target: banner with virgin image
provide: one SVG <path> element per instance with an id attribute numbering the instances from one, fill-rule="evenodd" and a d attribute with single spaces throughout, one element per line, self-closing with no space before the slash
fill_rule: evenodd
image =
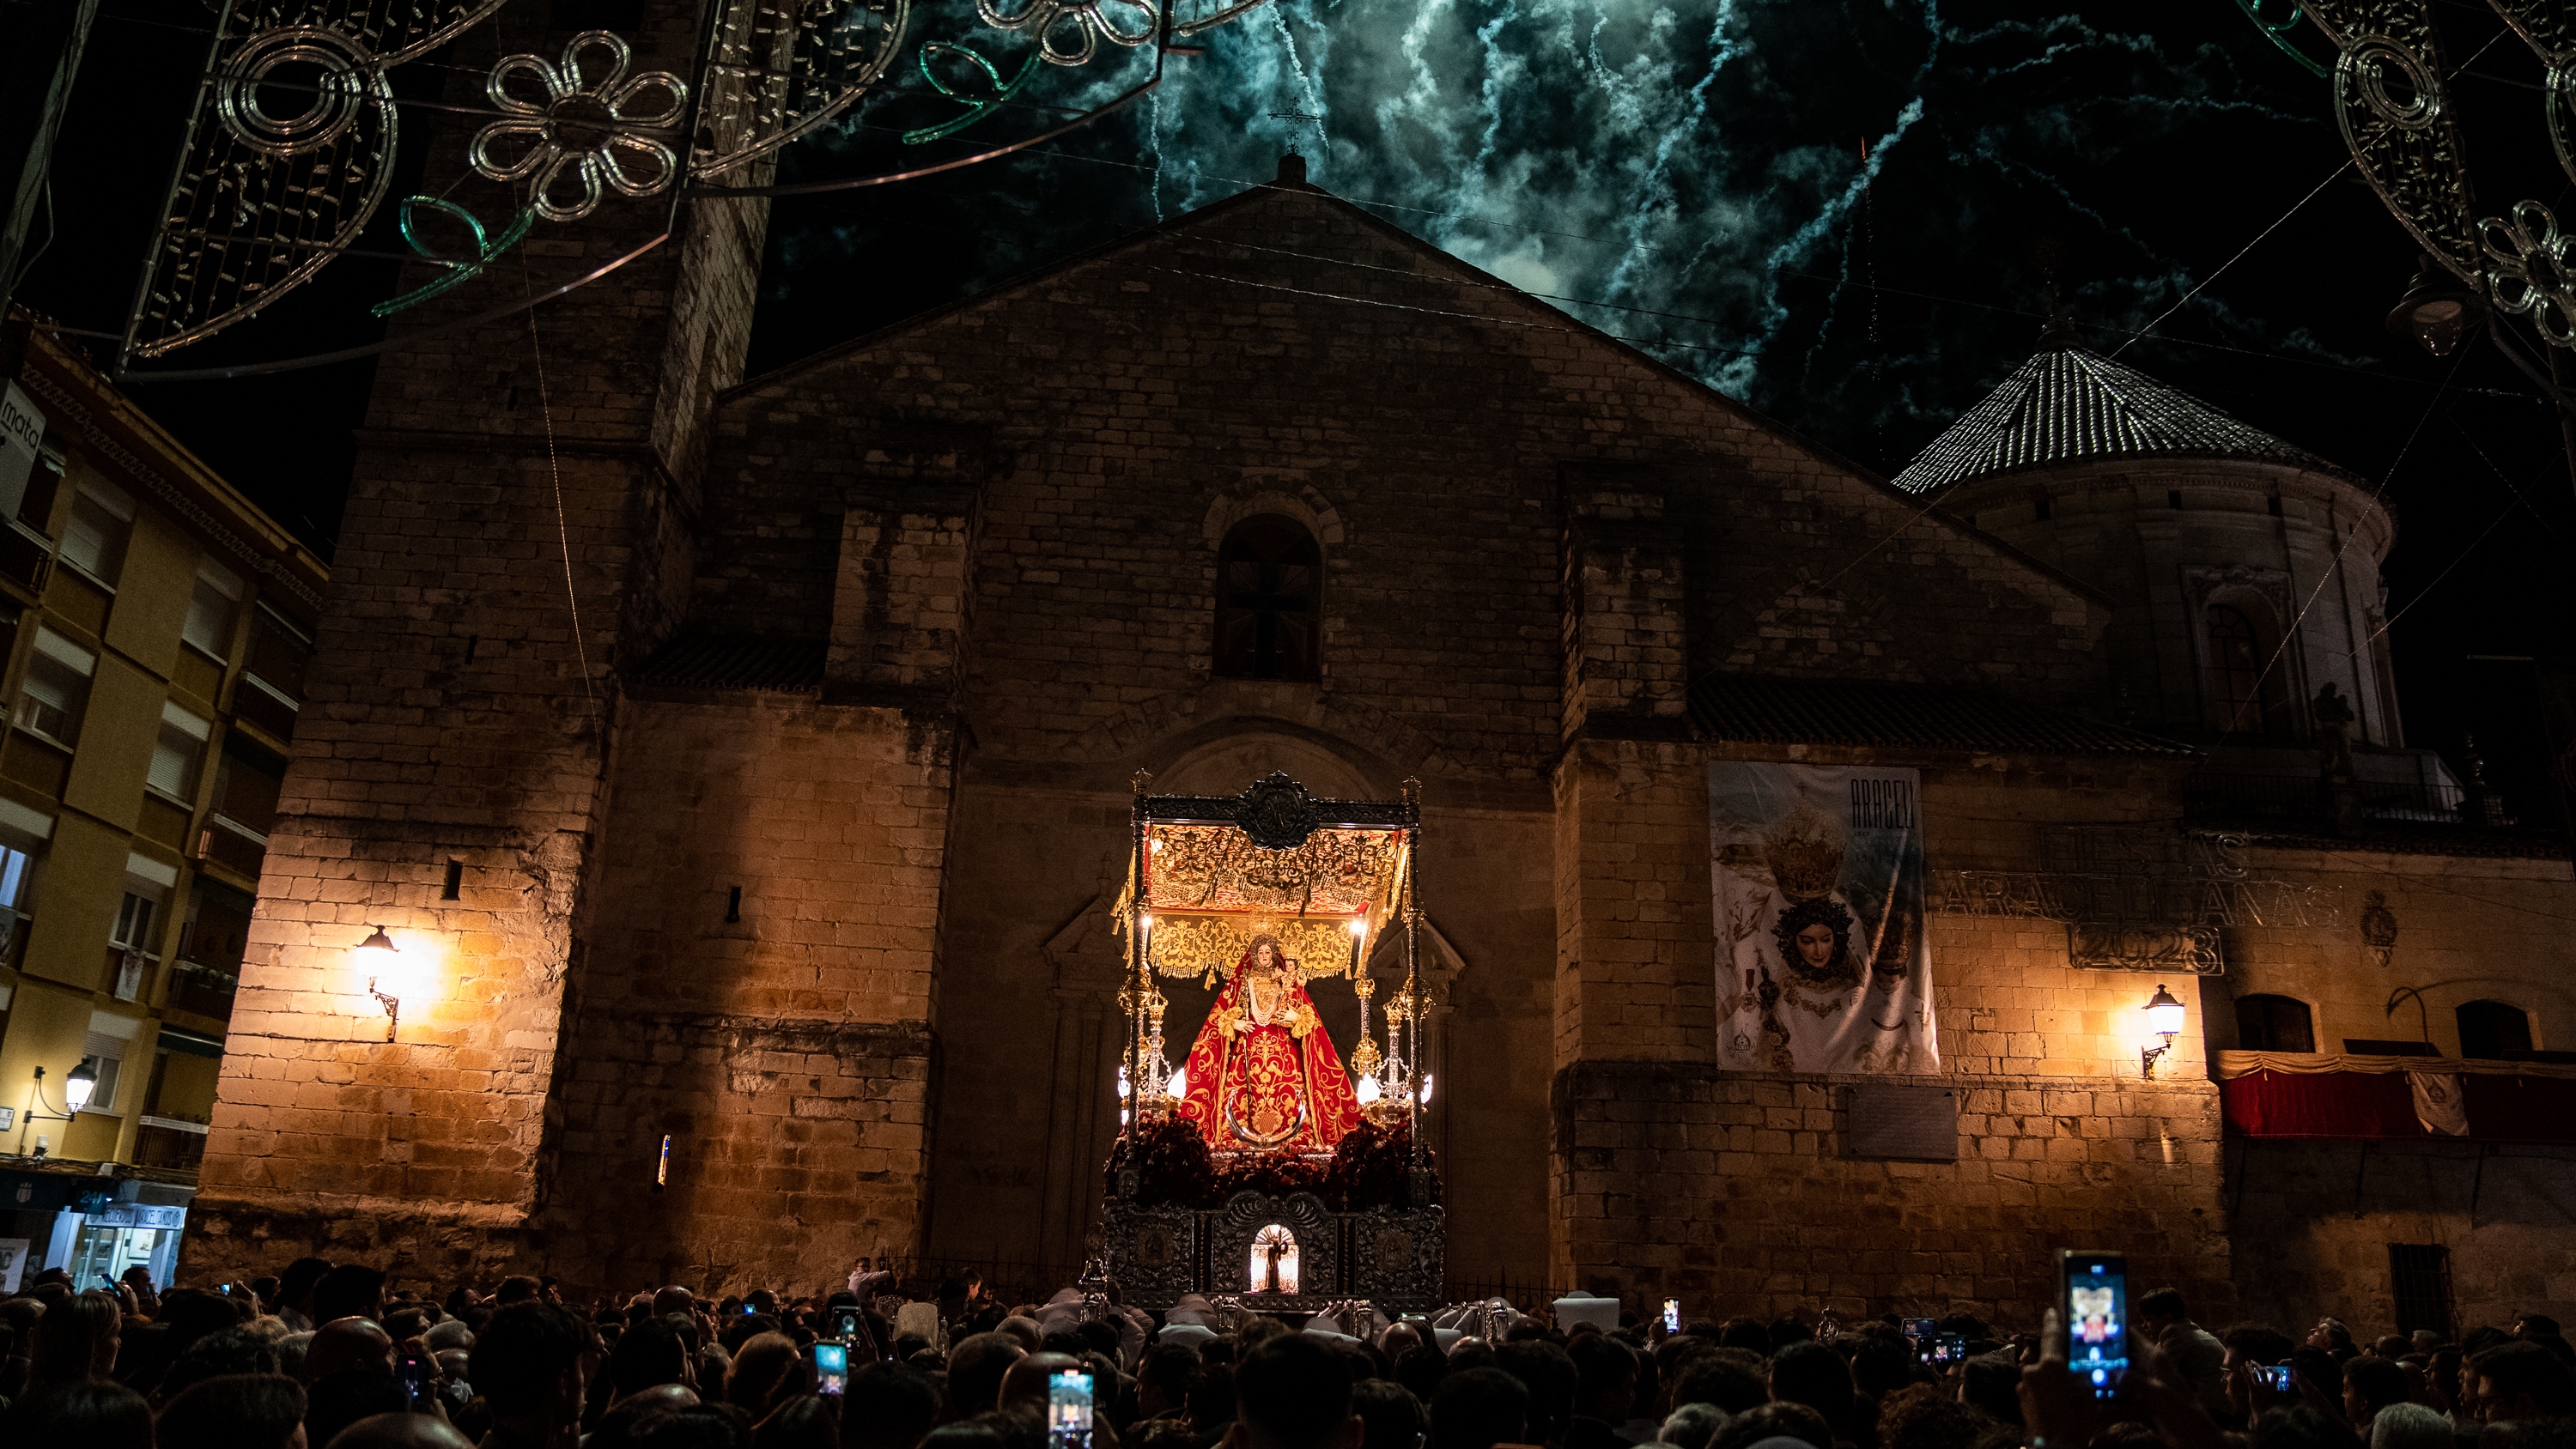
<path id="1" fill-rule="evenodd" d="M 1852 1074 L 1930 1074 L 1940 1070 L 1926 925 L 1924 861 L 1918 772 L 1912 769 L 1814 767 L 1779 763 L 1713 762 L 1710 768 L 1711 836 L 1717 959 L 1717 1058 L 1721 1067 L 1744 1071 Z"/>

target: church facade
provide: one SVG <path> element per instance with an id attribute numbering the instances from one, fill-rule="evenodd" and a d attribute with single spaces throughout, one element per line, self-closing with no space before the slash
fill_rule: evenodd
<path id="1" fill-rule="evenodd" d="M 2059 392 L 2123 422 L 2100 447 L 2024 447 L 2028 406 L 1965 418 L 1936 477 L 1886 482 L 1282 170 L 1278 182 L 761 378 L 738 377 L 764 216 L 755 202 L 696 205 L 684 244 L 540 312 L 554 436 L 520 399 L 535 381 L 522 318 L 389 355 L 381 369 L 237 1006 L 186 1271 L 236 1272 L 305 1251 L 389 1261 L 403 1278 L 525 1268 L 581 1289 L 824 1284 L 862 1254 L 1073 1275 L 1086 1253 L 1118 1110 L 1123 945 L 1112 929 L 1134 792 L 1227 795 L 1276 770 L 1323 796 L 1390 799 L 1419 782 L 1431 1145 L 1444 1171 L 1451 1284 L 1605 1289 L 1707 1312 L 1951 1310 L 2034 1319 L 2060 1246 L 2119 1247 L 2219 1318 L 2325 1310 L 2372 1324 L 2412 1311 L 2388 1245 L 2444 1248 L 2445 1300 L 2469 1316 L 2576 1300 L 2576 1257 L 2551 1232 L 2568 1149 L 2410 1131 L 2337 1104 L 2416 1077 L 2326 1037 L 2388 1038 L 2382 988 L 2419 984 L 2432 1062 L 2469 1076 L 2446 1016 L 2474 1000 L 2526 1012 L 2509 1083 L 2557 1091 L 2546 1044 L 2576 1030 L 2543 916 L 2576 903 L 2563 846 L 2460 815 L 2459 782 L 2398 735 L 2384 659 L 2297 612 L 2329 538 L 2365 629 L 2391 528 L 2330 465 L 2209 434 L 2216 414 L 2117 368 Z M 1712 771 L 1743 764 L 1911 771 L 1919 813 L 1937 1047 L 1871 1073 L 1749 1069 L 1724 1061 Z M 2187 1023 L 2141 1068 L 2159 988 L 2176 993 Z M 400 965 L 365 967 L 352 949 L 381 926 Z M 2304 1127 L 2262 1091 L 2299 1074 Z M 1317 995 L 1346 1061 L 1357 1018 Z M 2359 717 L 2311 706 L 2330 681 Z"/>

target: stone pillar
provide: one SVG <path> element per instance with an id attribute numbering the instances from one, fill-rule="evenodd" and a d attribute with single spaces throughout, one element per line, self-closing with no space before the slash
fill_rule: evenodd
<path id="1" fill-rule="evenodd" d="M 1659 493 L 1569 486 L 1564 492 L 1564 737 L 1686 739 L 1688 666 L 1682 541 Z"/>

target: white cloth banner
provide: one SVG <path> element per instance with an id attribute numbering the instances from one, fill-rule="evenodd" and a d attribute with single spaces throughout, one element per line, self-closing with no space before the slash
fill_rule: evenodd
<path id="1" fill-rule="evenodd" d="M 2430 1134 L 2460 1137 L 2468 1135 L 2463 1081 L 2460 1074 L 2408 1071 L 2415 1115 Z"/>
<path id="2" fill-rule="evenodd" d="M 1918 772 L 1912 769 L 1814 767 L 1776 763 L 1712 762 L 1710 779 L 1713 904 L 1717 944 L 1717 1061 L 1731 1070 L 1810 1073 L 1931 1074 L 1940 1070 L 1923 902 L 1925 877 Z"/>

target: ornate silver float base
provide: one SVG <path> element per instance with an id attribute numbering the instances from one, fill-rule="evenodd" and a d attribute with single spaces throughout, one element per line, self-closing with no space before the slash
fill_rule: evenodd
<path id="1" fill-rule="evenodd" d="M 1185 1294 L 1241 1297 L 1247 1307 L 1307 1313 L 1335 1302 L 1363 1299 L 1389 1310 L 1431 1309 L 1442 1302 L 1446 1216 L 1439 1207 L 1333 1213 L 1314 1193 L 1296 1193 L 1282 1199 L 1244 1191 L 1213 1212 L 1166 1206 L 1144 1207 L 1115 1196 L 1104 1202 L 1101 1249 L 1125 1301 L 1150 1309 L 1166 1309 Z M 1270 1225 L 1283 1226 L 1295 1239 L 1298 1293 L 1254 1293 L 1252 1253 L 1255 1238 Z"/>

